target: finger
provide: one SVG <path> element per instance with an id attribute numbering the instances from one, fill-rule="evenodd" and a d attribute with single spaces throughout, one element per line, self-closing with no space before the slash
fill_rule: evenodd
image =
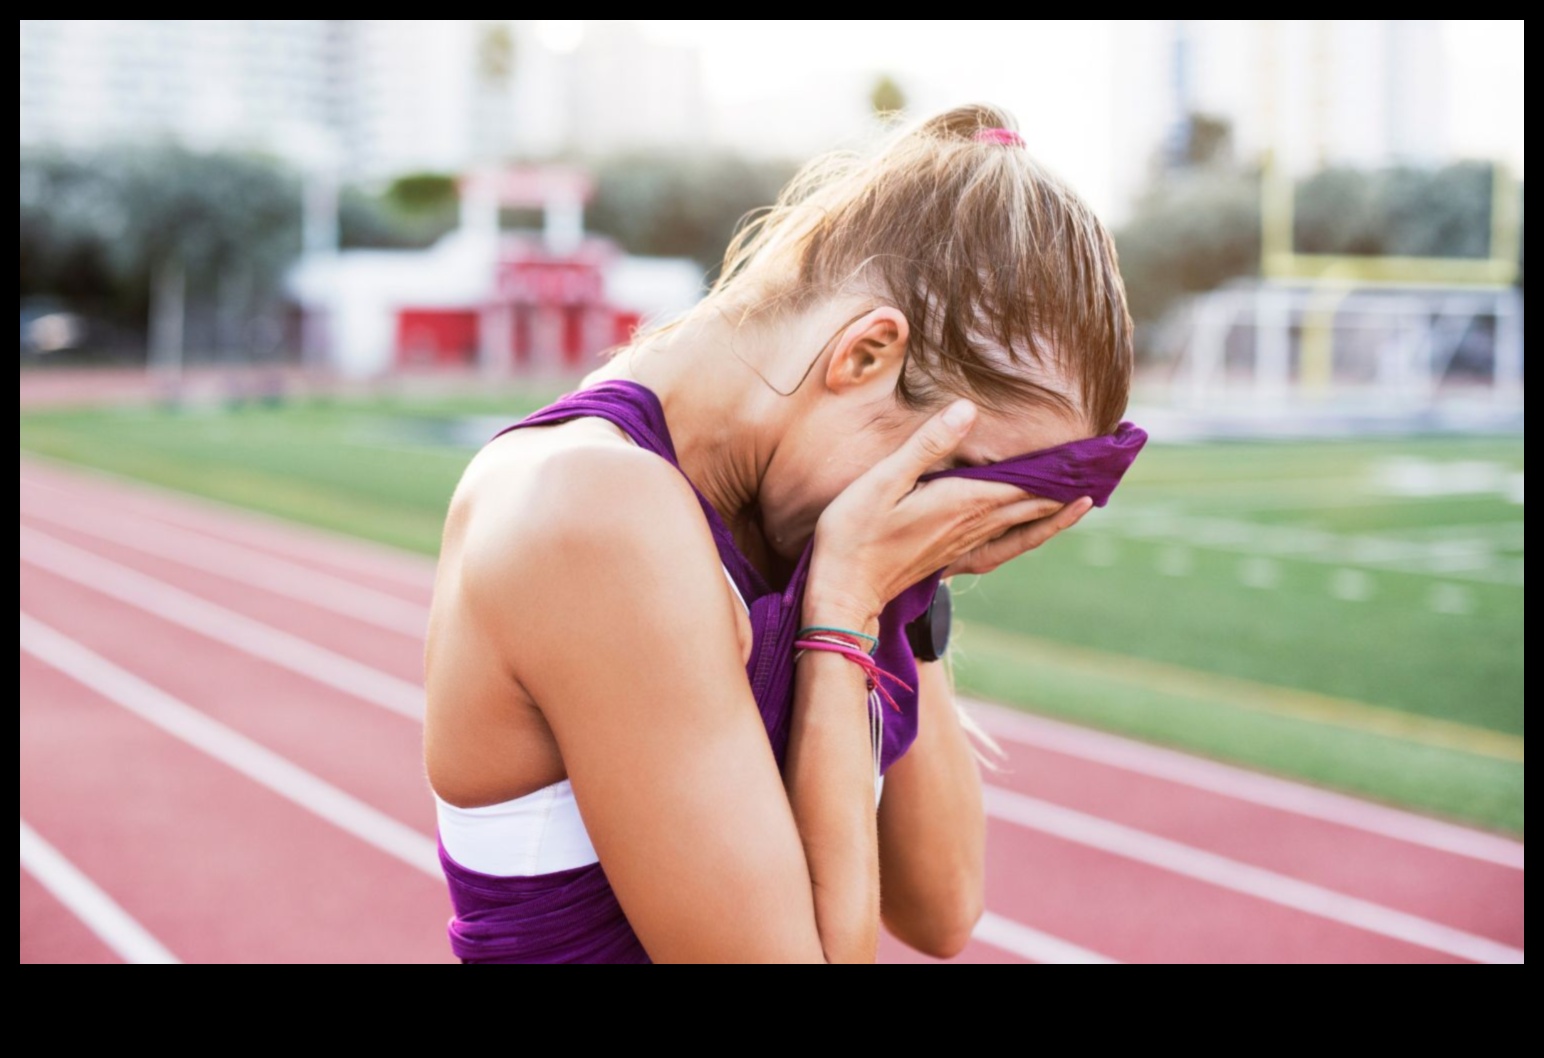
<path id="1" fill-rule="evenodd" d="M 919 477 L 952 454 L 969 433 L 975 423 L 976 408 L 969 400 L 957 400 L 923 424 L 899 449 L 876 466 L 875 471 L 893 485 L 899 486 L 902 492 L 909 491 Z"/>
<path id="2" fill-rule="evenodd" d="M 1068 505 L 1058 517 L 1060 531 L 1071 528 L 1080 522 L 1094 507 L 1094 501 L 1089 497 L 1084 497 Z"/>
<path id="3" fill-rule="evenodd" d="M 978 546 L 955 564 L 961 566 L 955 572 L 987 573 L 1015 557 L 1041 546 L 1059 533 L 1075 525 L 1093 506 L 1092 501 L 1086 497 L 1064 507 L 1054 515 L 1011 528 L 997 537 Z"/>
<path id="4" fill-rule="evenodd" d="M 1004 535 L 1001 540 L 1017 548 L 1012 557 L 1041 546 L 1056 535 L 1076 524 L 1092 506 L 1092 501 L 1085 497 L 1068 506 L 1053 516 L 1015 528 Z"/>
<path id="5" fill-rule="evenodd" d="M 1068 505 L 1061 502 L 1040 497 L 1021 498 L 1002 507 L 996 512 L 993 519 L 1000 531 L 1015 526 L 1051 517 L 1065 510 Z"/>
<path id="6" fill-rule="evenodd" d="M 968 508 L 979 509 L 993 514 L 1010 505 L 1024 502 L 1028 497 L 1018 485 L 970 478 L 940 478 L 923 483 L 914 489 L 913 496 L 930 503 L 935 503 L 942 508 Z"/>

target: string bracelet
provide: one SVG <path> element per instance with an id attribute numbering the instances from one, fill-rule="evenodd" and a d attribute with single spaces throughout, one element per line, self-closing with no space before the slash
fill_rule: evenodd
<path id="1" fill-rule="evenodd" d="M 809 626 L 799 630 L 795 638 L 801 640 L 808 639 L 820 635 L 824 635 L 857 641 L 862 641 L 854 645 L 860 645 L 870 657 L 876 653 L 879 645 L 879 638 L 861 632 L 829 626 Z"/>
<path id="2" fill-rule="evenodd" d="M 797 651 L 813 650 L 839 654 L 855 664 L 865 672 L 867 689 L 882 696 L 894 711 L 901 712 L 900 706 L 883 682 L 888 680 L 910 692 L 912 687 L 898 677 L 882 669 L 874 658 L 864 650 L 831 634 L 815 634 L 808 638 L 799 638 L 794 645 Z"/>

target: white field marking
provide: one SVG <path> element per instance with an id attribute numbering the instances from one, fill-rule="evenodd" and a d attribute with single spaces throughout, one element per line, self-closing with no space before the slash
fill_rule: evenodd
<path id="1" fill-rule="evenodd" d="M 1352 602 L 1361 602 L 1369 600 L 1373 594 L 1373 584 L 1371 578 L 1363 571 L 1352 569 L 1338 569 L 1331 575 L 1330 592 L 1335 598 Z"/>
<path id="2" fill-rule="evenodd" d="M 1342 484 L 1346 491 L 1336 494 L 1328 494 L 1323 490 L 1335 482 L 1315 482 L 1311 488 L 1298 486 L 1304 490 L 1300 494 L 1266 493 L 1251 493 L 1241 490 L 1237 484 L 1221 483 L 1214 489 L 1201 489 L 1194 486 L 1179 486 L 1183 498 L 1201 501 L 1209 507 L 1223 507 L 1232 512 L 1245 515 L 1258 512 L 1300 510 L 1348 510 L 1375 507 L 1389 507 L 1449 501 L 1451 496 L 1406 496 L 1380 495 L 1354 490 L 1365 489 L 1365 483 L 1359 480 Z M 1135 496 L 1129 498 L 1124 513 L 1131 513 L 1131 503 L 1139 502 Z"/>
<path id="3" fill-rule="evenodd" d="M 170 735 L 190 745 L 286 799 L 387 854 L 432 877 L 443 878 L 434 840 L 390 817 L 227 726 L 211 718 L 24 613 L 20 613 L 20 648 L 24 651 Z"/>
<path id="4" fill-rule="evenodd" d="M 1524 473 L 1518 473 L 1511 476 L 1508 480 L 1506 490 L 1506 497 L 1509 503 L 1519 506 L 1524 506 Z"/>
<path id="5" fill-rule="evenodd" d="M 403 586 L 425 590 L 433 586 L 433 559 L 356 537 L 304 525 L 223 502 L 172 490 L 98 469 L 51 463 L 29 456 L 21 460 L 21 486 L 60 495 L 70 502 L 81 503 L 82 484 L 87 490 L 104 488 L 141 494 L 130 498 L 131 503 L 154 502 L 157 510 L 144 516 L 231 542 L 237 542 L 323 563 L 336 569 L 390 580 Z M 72 487 L 39 480 L 27 471 L 45 465 L 49 473 L 83 479 Z M 104 498 L 99 495 L 91 498 L 106 503 L 121 497 Z"/>
<path id="6" fill-rule="evenodd" d="M 1488 569 L 1496 565 L 1496 556 L 1488 542 L 1471 539 L 1447 539 L 1433 542 L 1429 565 L 1436 572 L 1463 572 Z"/>
<path id="7" fill-rule="evenodd" d="M 181 961 L 175 956 L 104 891 L 29 826 L 24 820 L 20 820 L 20 866 L 30 874 L 110 949 L 128 964 L 177 964 Z"/>
<path id="8" fill-rule="evenodd" d="M 325 609 L 374 626 L 422 640 L 428 621 L 428 608 L 264 553 L 162 524 L 115 514 L 109 522 L 25 505 L 20 513 L 192 568 Z"/>
<path id="9" fill-rule="evenodd" d="M 107 596 L 357 698 L 415 720 L 422 719 L 424 692 L 420 687 L 165 584 L 150 577 L 26 527 L 20 527 L 20 560 Z"/>
<path id="10" fill-rule="evenodd" d="M 1419 498 L 1505 494 L 1508 473 L 1502 464 L 1490 461 L 1436 461 L 1413 457 L 1394 457 L 1377 462 L 1372 469 L 1372 488 L 1387 495 Z"/>
<path id="11" fill-rule="evenodd" d="M 1157 570 L 1163 575 L 1173 577 L 1180 577 L 1188 575 L 1194 570 L 1194 560 L 1192 552 L 1185 547 L 1171 546 L 1161 549 L 1157 557 Z"/>
<path id="12" fill-rule="evenodd" d="M 1116 960 L 1074 945 L 988 911 L 982 915 L 973 933 L 974 939 L 1041 964 L 1062 964 L 1105 965 L 1116 964 Z"/>
<path id="13" fill-rule="evenodd" d="M 984 792 L 988 816 L 1281 906 L 1409 944 L 1480 963 L 1523 964 L 1524 952 L 1520 949 L 1183 844 L 1004 789 L 988 786 Z"/>
<path id="14" fill-rule="evenodd" d="M 1275 561 L 1265 558 L 1253 557 L 1244 559 L 1240 564 L 1239 573 L 1241 583 L 1246 587 L 1265 590 L 1274 589 L 1280 583 L 1280 567 Z"/>
<path id="15" fill-rule="evenodd" d="M 1526 535 L 1524 519 L 1482 523 L 1445 524 L 1425 527 L 1413 527 L 1383 531 L 1387 535 L 1414 541 L 1438 540 L 1442 541 L 1461 540 L 1482 541 L 1495 549 L 1508 550 L 1522 550 Z"/>
<path id="16" fill-rule="evenodd" d="M 1474 606 L 1472 595 L 1467 589 L 1460 585 L 1447 583 L 1439 583 L 1434 585 L 1429 597 L 1430 608 L 1438 614 L 1467 615 L 1473 612 Z"/>
<path id="17" fill-rule="evenodd" d="M 1228 797 L 1232 799 L 1519 871 L 1524 868 L 1524 844 L 1513 840 L 1317 788 L 1113 735 L 977 701 L 966 701 L 971 716 L 993 737 Z"/>
<path id="18" fill-rule="evenodd" d="M 1084 538 L 1081 556 L 1086 565 L 1104 568 L 1114 566 L 1118 559 L 1118 550 L 1114 541 L 1105 536 L 1090 535 Z"/>
<path id="19" fill-rule="evenodd" d="M 1472 580 L 1520 586 L 1525 582 L 1522 560 L 1499 558 L 1494 552 L 1506 546 L 1522 546 L 1521 527 L 1509 525 L 1484 532 L 1458 527 L 1454 530 L 1403 531 L 1374 534 L 1344 535 L 1306 527 L 1273 525 L 1209 516 L 1184 516 L 1168 507 L 1126 513 L 1121 519 L 1106 519 L 1089 526 L 1090 535 L 1116 536 L 1266 557 L 1285 558 L 1338 565 L 1353 564 L 1423 575 L 1454 575 Z"/>

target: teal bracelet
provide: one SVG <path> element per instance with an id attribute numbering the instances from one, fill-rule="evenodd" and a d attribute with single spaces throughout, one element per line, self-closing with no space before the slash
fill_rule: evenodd
<path id="1" fill-rule="evenodd" d="M 879 644 L 879 638 L 864 633 L 832 626 L 809 626 L 797 631 L 796 640 L 803 640 L 812 634 L 827 633 L 848 636 L 867 641 L 871 645 L 868 651 L 870 656 L 874 655 L 877 651 Z"/>

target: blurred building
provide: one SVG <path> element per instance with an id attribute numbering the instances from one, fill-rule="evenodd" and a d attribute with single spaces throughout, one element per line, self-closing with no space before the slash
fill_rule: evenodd
<path id="1" fill-rule="evenodd" d="M 690 47 L 652 40 L 624 21 L 589 22 L 573 49 L 553 50 L 529 20 L 20 20 L 20 142 L 89 148 L 111 142 L 179 141 L 198 148 L 244 148 L 271 151 L 308 167 L 334 169 L 347 179 L 382 177 L 417 170 L 459 171 L 490 161 L 679 146 L 700 138 L 707 112 L 697 54 Z"/>
<path id="2" fill-rule="evenodd" d="M 307 360 L 355 377 L 371 377 L 395 370 L 476 368 L 494 378 L 516 372 L 573 375 L 605 350 L 626 341 L 638 324 L 677 314 L 695 303 L 702 293 L 702 269 L 689 259 L 631 257 L 610 240 L 584 233 L 581 207 L 594 188 L 584 171 L 555 165 L 481 168 L 463 180 L 461 225 L 426 251 L 357 250 L 306 255 L 289 274 L 287 288 L 302 317 Z M 542 231 L 507 231 L 501 227 L 500 212 L 507 209 L 540 210 L 545 220 Z"/>
<path id="3" fill-rule="evenodd" d="M 1172 164 L 1186 155 L 1193 114 L 1221 119 L 1231 127 L 1234 151 L 1244 160 L 1260 158 L 1268 149 L 1289 171 L 1304 172 L 1338 164 L 1372 167 L 1399 162 L 1430 163 L 1450 155 L 1445 119 L 1448 76 L 1439 20 L 1122 20 L 1117 31 L 1121 87 L 1117 121 L 1118 141 L 1136 148 L 1120 152 L 1119 197 L 1128 201 L 1147 183 L 1152 165 Z"/>
<path id="4" fill-rule="evenodd" d="M 341 54 L 333 20 L 35 20 L 20 20 L 20 73 L 19 118 L 21 143 L 92 147 L 108 142 L 178 141 L 200 148 L 261 146 L 284 154 L 308 156 L 332 144 L 339 121 L 337 73 Z"/>

